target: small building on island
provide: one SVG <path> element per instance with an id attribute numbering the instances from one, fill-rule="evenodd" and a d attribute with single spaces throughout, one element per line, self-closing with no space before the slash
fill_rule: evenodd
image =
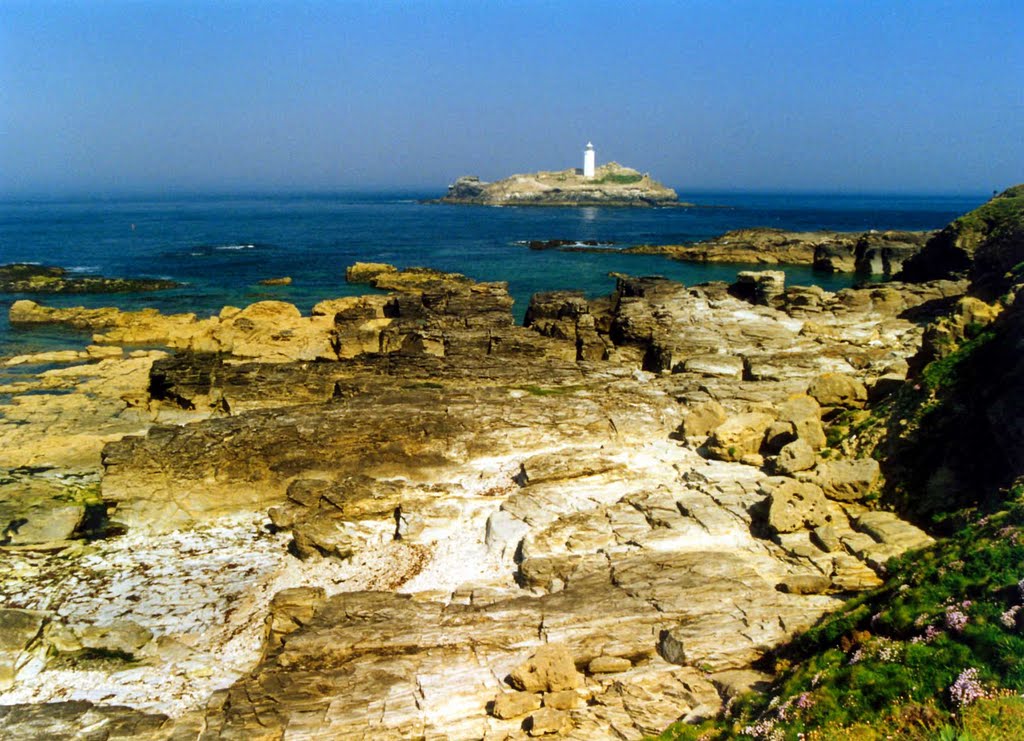
<path id="1" fill-rule="evenodd" d="M 593 178 L 595 175 L 595 161 L 596 157 L 594 147 L 592 143 L 588 142 L 585 149 L 584 154 L 583 176 L 587 178 Z"/>

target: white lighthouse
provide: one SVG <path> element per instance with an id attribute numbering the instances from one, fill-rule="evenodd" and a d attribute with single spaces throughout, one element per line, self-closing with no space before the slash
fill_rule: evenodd
<path id="1" fill-rule="evenodd" d="M 589 178 L 595 177 L 595 151 L 592 143 L 589 141 L 585 148 L 584 155 L 583 176 Z"/>

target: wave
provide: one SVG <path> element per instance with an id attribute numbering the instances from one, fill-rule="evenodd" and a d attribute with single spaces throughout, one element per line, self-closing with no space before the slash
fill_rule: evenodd
<path id="1" fill-rule="evenodd" d="M 189 254 L 192 256 L 208 256 L 220 252 L 239 252 L 259 249 L 265 245 L 255 243 L 240 242 L 236 243 L 212 244 L 198 244 L 190 246 Z"/>

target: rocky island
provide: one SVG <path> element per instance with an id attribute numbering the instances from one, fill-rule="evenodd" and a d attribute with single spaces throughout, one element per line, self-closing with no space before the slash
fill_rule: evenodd
<path id="1" fill-rule="evenodd" d="M 923 660 L 931 673 L 904 691 L 945 699 L 957 671 L 937 663 L 993 655 L 984 681 L 1018 690 L 1024 506 L 1004 513 L 997 504 L 1024 495 L 1010 484 L 1024 472 L 1020 203 L 1016 190 L 920 252 L 952 250 L 957 269 L 836 292 L 787 285 L 779 271 L 742 272 L 737 282 L 687 286 L 661 278 L 621 276 L 612 295 L 593 300 L 573 291 L 535 294 L 522 327 L 514 324 L 508 286 L 430 270 L 354 264 L 346 275 L 383 293 L 323 301 L 308 314 L 278 300 L 222 309 L 216 316 L 46 307 L 24 299 L 10 307 L 10 322 L 25 329 L 56 322 L 89 332 L 93 344 L 64 358 L 8 358 L 36 372 L 0 389 L 0 547 L 8 564 L 0 579 L 0 734 L 6 738 L 71 737 L 166 739 L 264 738 L 641 739 L 677 722 L 702 725 L 709 738 L 769 737 L 854 705 L 829 695 L 848 675 L 860 703 L 886 685 L 857 662 L 895 673 L 889 654 Z M 959 590 L 983 573 L 977 593 L 961 591 L 921 614 L 902 607 L 937 576 L 899 577 L 903 563 L 932 569 L 943 530 L 921 513 L 946 501 L 997 503 L 979 529 L 988 548 L 1007 548 L 1006 569 L 963 552 L 943 557 Z M 793 647 L 820 646 L 824 656 L 805 671 Z M 967 382 L 977 393 L 946 399 Z"/>
<path id="2" fill-rule="evenodd" d="M 597 169 L 594 178 L 587 179 L 574 169 L 550 172 L 544 171 L 528 174 L 520 174 L 495 182 L 484 182 L 473 176 L 461 177 L 449 186 L 447 195 L 436 201 L 440 203 L 500 206 L 553 206 L 568 207 L 591 206 L 624 207 L 668 207 L 693 205 L 680 203 L 674 190 L 633 169 L 610 163 Z"/>
<path id="3" fill-rule="evenodd" d="M 647 174 L 612 162 L 595 168 L 593 145 L 588 144 L 584 157 L 584 168 L 573 168 L 557 171 L 543 171 L 527 174 L 517 174 L 495 182 L 485 182 L 474 176 L 462 176 L 449 186 L 447 194 L 433 202 L 451 204 L 501 206 L 542 206 L 565 207 L 597 206 L 618 207 L 653 207 L 692 206 L 680 202 L 675 191 L 654 180 Z"/>

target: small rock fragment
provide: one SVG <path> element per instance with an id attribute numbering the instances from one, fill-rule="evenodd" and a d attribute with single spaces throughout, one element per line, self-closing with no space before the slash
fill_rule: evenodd
<path id="1" fill-rule="evenodd" d="M 527 732 L 531 737 L 554 734 L 562 734 L 571 730 L 573 725 L 569 714 L 563 711 L 548 707 L 544 707 L 534 713 L 527 721 Z"/>
<path id="2" fill-rule="evenodd" d="M 509 719 L 525 715 L 541 707 L 541 697 L 535 693 L 522 691 L 516 692 L 502 692 L 496 696 L 491 711 L 493 716 L 502 719 Z"/>
<path id="3" fill-rule="evenodd" d="M 563 690 L 563 691 L 548 693 L 544 695 L 543 702 L 544 706 L 558 710 L 570 710 L 574 708 L 578 705 L 580 698 L 578 693 L 573 690 Z"/>
<path id="4" fill-rule="evenodd" d="M 627 671 L 632 668 L 632 664 L 630 660 L 622 657 L 610 656 L 598 656 L 591 660 L 588 665 L 587 670 L 589 674 L 611 673 L 615 673 Z"/>

